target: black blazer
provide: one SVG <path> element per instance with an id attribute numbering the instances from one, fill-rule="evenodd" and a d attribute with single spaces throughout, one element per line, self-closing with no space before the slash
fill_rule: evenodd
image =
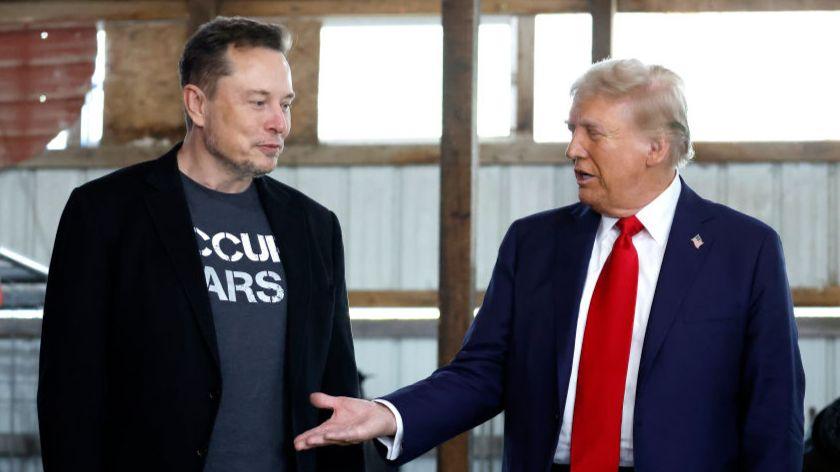
<path id="1" fill-rule="evenodd" d="M 38 395 L 37 399 L 43 462 L 46 471 L 201 471 L 222 388 L 214 326 L 201 262 L 177 165 L 178 145 L 159 159 L 123 169 L 74 189 L 62 215 L 50 264 L 43 322 Z M 325 448 L 296 454 L 290 444 L 294 436 L 321 423 L 330 412 L 319 412 L 309 404 L 308 395 L 315 391 L 358 397 L 358 382 L 348 313 L 341 234 L 336 215 L 299 192 L 266 176 L 254 181 L 287 273 L 288 323 L 286 344 L 287 448 L 290 458 L 290 471 L 364 471 L 362 446 Z"/>

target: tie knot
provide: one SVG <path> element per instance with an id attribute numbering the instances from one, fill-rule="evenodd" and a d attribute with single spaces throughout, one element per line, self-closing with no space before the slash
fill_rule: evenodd
<path id="1" fill-rule="evenodd" d="M 616 224 L 619 229 L 622 236 L 626 235 L 631 238 L 642 230 L 644 227 L 640 221 L 634 216 L 629 217 L 620 218 Z"/>

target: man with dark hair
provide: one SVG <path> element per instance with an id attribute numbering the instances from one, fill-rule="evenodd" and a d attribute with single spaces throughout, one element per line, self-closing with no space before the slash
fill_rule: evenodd
<path id="1" fill-rule="evenodd" d="M 359 394 L 348 312 L 341 233 L 335 214 L 297 191 L 264 175 L 274 170 L 290 129 L 290 108 L 294 95 L 288 61 L 289 34 L 283 27 L 239 18 L 219 18 L 201 27 L 187 43 L 179 66 L 188 131 L 184 140 L 158 159 L 126 168 L 74 189 L 61 218 L 51 262 L 43 321 L 38 402 L 43 462 L 46 471 L 363 471 L 362 447 L 299 453 L 292 448 L 291 439 L 326 418 L 307 402 L 309 394 L 317 390 L 355 398 Z"/>

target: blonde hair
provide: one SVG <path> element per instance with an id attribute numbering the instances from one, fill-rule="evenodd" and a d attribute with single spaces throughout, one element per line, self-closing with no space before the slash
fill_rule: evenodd
<path id="1" fill-rule="evenodd" d="M 687 106 L 683 91 L 683 82 L 677 74 L 662 66 L 656 65 L 647 65 L 636 59 L 612 59 L 596 63 L 572 85 L 570 92 L 574 103 L 597 96 L 615 100 L 629 99 L 633 106 L 638 126 L 642 129 L 667 135 L 670 142 L 670 158 L 676 168 L 687 164 L 694 155 L 687 118 Z"/>

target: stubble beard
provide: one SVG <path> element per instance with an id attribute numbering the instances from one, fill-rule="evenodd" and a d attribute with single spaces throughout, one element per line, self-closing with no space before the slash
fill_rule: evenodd
<path id="1" fill-rule="evenodd" d="M 267 174 L 272 170 L 266 170 L 258 167 L 248 159 L 243 162 L 238 162 L 228 155 L 223 152 L 218 146 L 214 137 L 214 133 L 209 129 L 203 134 L 205 147 L 208 151 L 219 163 L 233 174 L 239 178 L 248 178 L 253 179 Z M 279 156 L 279 151 L 274 157 L 275 167 Z"/>

